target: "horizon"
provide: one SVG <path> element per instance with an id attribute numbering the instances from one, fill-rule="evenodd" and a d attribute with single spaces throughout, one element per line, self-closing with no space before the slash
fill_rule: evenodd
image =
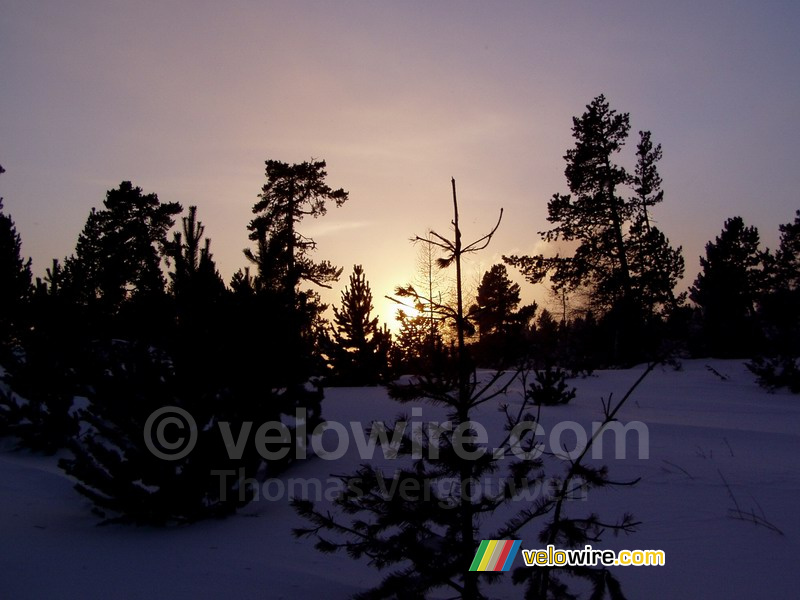
<path id="1" fill-rule="evenodd" d="M 305 221 L 302 230 L 320 244 L 316 255 L 344 269 L 338 284 L 321 295 L 325 303 L 337 305 L 354 263 L 363 265 L 380 321 L 395 326 L 384 314 L 391 306 L 383 297 L 414 278 L 416 249 L 407 240 L 432 228 L 443 234 L 451 221 L 450 177 L 456 178 L 465 240 L 484 235 L 504 207 L 504 221 L 490 248 L 467 270 L 466 281 L 475 281 L 505 254 L 532 254 L 542 245 L 537 232 L 547 228 L 546 203 L 553 194 L 566 192 L 563 155 L 572 145 L 571 122 L 597 94 L 605 94 L 614 110 L 631 113 L 631 135 L 619 161 L 632 164 L 637 130 L 649 130 L 665 152 L 660 168 L 666 200 L 655 209 L 656 220 L 674 246 L 682 245 L 686 269 L 681 291 L 694 281 L 705 244 L 718 235 L 726 219 L 738 215 L 759 230 L 763 247 L 776 247 L 779 225 L 793 220 L 800 178 L 793 149 L 800 130 L 793 113 L 800 102 L 800 82 L 785 75 L 794 71 L 800 7 L 789 2 L 689 4 L 506 4 L 280 3 L 254 4 L 131 7 L 82 2 L 72 5 L 5 1 L 0 46 L 8 67 L 0 100 L 1 163 L 0 194 L 22 237 L 24 255 L 33 257 L 33 273 L 41 277 L 52 259 L 70 255 L 91 207 L 100 207 L 107 191 L 126 179 L 164 201 L 196 206 L 224 281 L 248 263 L 241 250 L 249 245 L 246 227 L 264 179 L 264 160 L 299 162 L 313 158 L 327 161 L 328 184 L 350 191 L 350 201 L 320 219 Z M 547 308 L 546 289 L 528 284 L 510 267 L 526 303 L 534 299 Z"/>

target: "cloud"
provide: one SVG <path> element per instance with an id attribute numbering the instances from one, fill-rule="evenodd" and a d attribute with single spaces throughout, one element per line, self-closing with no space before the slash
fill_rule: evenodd
<path id="1" fill-rule="evenodd" d="M 359 229 L 369 226 L 370 222 L 364 221 L 325 222 L 320 221 L 313 222 L 304 227 L 304 235 L 311 237 L 322 237 L 339 234 L 343 232 Z"/>

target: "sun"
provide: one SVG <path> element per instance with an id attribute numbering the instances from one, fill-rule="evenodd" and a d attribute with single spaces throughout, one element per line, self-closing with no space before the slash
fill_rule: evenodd
<path id="1" fill-rule="evenodd" d="M 418 309 L 414 307 L 411 299 L 398 299 L 402 304 L 399 303 L 389 298 L 384 298 L 380 305 L 380 310 L 378 313 L 380 321 L 379 326 L 386 324 L 390 330 L 395 331 L 399 330 L 400 326 L 399 316 L 400 310 L 409 317 L 415 317 L 422 314 Z"/>

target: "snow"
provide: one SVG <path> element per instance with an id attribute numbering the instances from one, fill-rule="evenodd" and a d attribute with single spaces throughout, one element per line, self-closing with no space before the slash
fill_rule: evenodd
<path id="1" fill-rule="evenodd" d="M 754 377 L 737 361 L 690 360 L 679 370 L 662 366 L 649 375 L 619 414 L 621 422 L 642 421 L 649 432 L 649 458 L 639 458 L 636 434 L 628 433 L 626 459 L 615 459 L 613 439 L 604 439 L 604 459 L 614 480 L 642 478 L 635 487 L 590 491 L 584 501 L 571 502 L 569 511 L 599 514 L 608 521 L 630 511 L 642 524 L 634 535 L 615 537 L 607 533 L 598 549 L 665 549 L 666 567 L 612 567 L 628 598 L 748 598 L 793 597 L 800 584 L 795 558 L 800 550 L 800 522 L 795 513 L 800 490 L 800 398 L 784 392 L 767 393 L 755 384 Z M 165 529 L 112 525 L 99 527 L 87 501 L 72 489 L 73 483 L 56 467 L 57 459 L 13 451 L 7 439 L 0 452 L 0 598 L 202 598 L 235 597 L 303 598 L 307 597 L 346 598 L 377 583 L 383 574 L 342 554 L 324 555 L 313 549 L 313 541 L 293 539 L 291 528 L 305 525 L 283 499 L 255 501 L 230 518 Z M 548 433 L 556 423 L 571 420 L 591 431 L 591 422 L 601 420 L 601 398 L 620 398 L 644 368 L 597 372 L 592 377 L 571 380 L 579 395 L 568 405 L 543 409 L 542 424 Z M 341 422 L 349 431 L 351 420 L 366 426 L 373 420 L 389 421 L 401 414 L 411 415 L 411 406 L 401 406 L 388 399 L 383 388 L 337 388 L 327 390 L 322 412 L 327 419 Z M 264 490 L 272 498 L 295 483 L 319 478 L 324 488 L 334 474 L 351 473 L 360 462 L 356 441 L 351 439 L 346 454 L 336 461 L 313 458 L 300 462 Z M 495 404 L 481 407 L 476 418 L 489 432 L 489 442 L 498 440 L 503 419 Z M 743 511 L 755 510 L 785 534 L 729 516 L 735 506 L 731 491 Z M 494 597 L 522 597 L 523 590 L 510 584 L 510 575 L 486 591 Z M 540 548 L 537 537 L 541 523 L 534 523 L 522 537 L 522 548 Z M 444 409 L 423 406 L 421 420 L 446 421 Z M 487 538 L 503 519 L 499 515 L 484 523 L 481 531 Z M 513 406 L 521 400 L 513 390 L 498 400 Z M 373 462 L 392 468 L 378 447 Z M 336 435 L 325 434 L 326 449 L 336 444 Z M 552 475 L 561 475 L 564 466 L 551 462 Z M 708 364 L 728 378 L 724 380 L 706 368 Z"/>

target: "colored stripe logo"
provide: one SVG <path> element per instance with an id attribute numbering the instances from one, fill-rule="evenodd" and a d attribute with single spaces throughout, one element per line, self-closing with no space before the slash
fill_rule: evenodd
<path id="1" fill-rule="evenodd" d="M 521 543 L 519 540 L 482 540 L 469 571 L 494 571 L 505 572 L 509 570 L 519 550 Z"/>

